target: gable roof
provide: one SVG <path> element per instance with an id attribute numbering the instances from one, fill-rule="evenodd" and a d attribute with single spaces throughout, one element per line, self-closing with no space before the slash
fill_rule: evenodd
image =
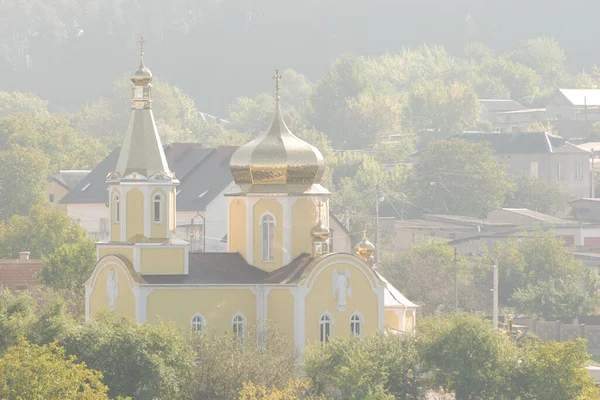
<path id="1" fill-rule="evenodd" d="M 499 112 L 519 110 L 525 109 L 525 106 L 514 100 L 508 99 L 480 99 L 478 100 L 482 107 L 491 112 Z"/>
<path id="2" fill-rule="evenodd" d="M 558 93 L 562 94 L 572 105 L 577 106 L 600 106 L 600 89 L 558 89 Z"/>
<path id="3" fill-rule="evenodd" d="M 90 170 L 61 170 L 56 174 L 48 179 L 53 180 L 60 184 L 67 189 L 70 190 L 74 187 L 88 174 L 89 174 Z"/>
<path id="4" fill-rule="evenodd" d="M 229 167 L 229 157 L 235 148 L 202 148 L 199 144 L 191 143 L 177 143 L 165 146 L 165 155 L 170 165 L 171 170 L 176 173 L 181 183 L 178 187 L 177 210 L 205 210 L 206 206 L 233 180 Z M 90 203 L 106 203 L 108 199 L 106 176 L 115 169 L 121 148 L 117 148 L 98 165 L 59 202 L 63 204 Z"/>
<path id="5" fill-rule="evenodd" d="M 556 137 L 546 132 L 524 132 L 502 133 L 474 132 L 466 132 L 451 136 L 451 139 L 463 139 L 472 142 L 487 142 L 492 151 L 497 154 L 536 154 L 553 153 L 566 146 L 569 147 L 570 143 L 561 138 Z M 573 149 L 573 152 L 585 152 L 585 150 L 579 149 Z"/>

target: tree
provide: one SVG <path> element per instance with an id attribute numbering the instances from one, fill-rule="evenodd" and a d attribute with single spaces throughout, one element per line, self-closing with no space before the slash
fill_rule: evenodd
<path id="1" fill-rule="evenodd" d="M 467 85 L 457 82 L 446 85 L 442 80 L 437 79 L 429 81 L 421 81 L 412 88 L 408 95 L 408 104 L 405 123 L 408 127 L 421 134 L 426 141 L 430 135 L 434 138 L 441 133 L 458 133 L 475 126 L 480 114 L 480 106 L 475 92 Z"/>
<path id="2" fill-rule="evenodd" d="M 274 387 L 267 387 L 263 385 L 258 385 L 251 382 L 244 382 L 243 387 L 238 396 L 238 400 L 296 400 L 309 399 L 305 394 L 307 390 L 308 386 L 307 382 L 304 382 L 298 379 L 292 379 L 285 388 L 281 389 Z"/>
<path id="3" fill-rule="evenodd" d="M 0 118 L 4 118 L 10 115 L 22 113 L 43 114 L 47 113 L 48 101 L 43 100 L 33 93 L 10 92 L 0 91 Z"/>
<path id="4" fill-rule="evenodd" d="M 531 177 L 524 175 L 513 178 L 516 190 L 508 196 L 505 202 L 505 207 L 520 208 L 526 208 L 543 213 L 553 215 L 562 210 L 564 210 L 569 201 L 572 200 L 572 195 L 557 185 L 548 183 L 536 177 Z"/>
<path id="5" fill-rule="evenodd" d="M 194 363 L 194 351 L 179 330 L 169 324 L 139 324 L 125 318 L 116 320 L 109 314 L 96 316 L 94 320 L 81 328 L 70 332 L 60 343 L 64 346 L 68 354 L 76 355 L 78 359 L 86 363 L 89 367 L 102 372 L 105 382 L 110 389 L 109 396 L 130 396 L 136 398 L 193 398 L 190 394 L 192 370 Z"/>
<path id="6" fill-rule="evenodd" d="M 519 312 L 547 318 L 573 317 L 593 312 L 598 301 L 597 291 L 600 286 L 598 278 L 573 257 L 568 247 L 564 247 L 564 242 L 552 233 L 539 230 L 516 238 L 512 238 L 504 243 L 499 243 L 493 251 L 499 267 L 499 296 L 502 304 L 516 307 Z"/>
<path id="7" fill-rule="evenodd" d="M 499 76 L 503 83 L 510 90 L 510 98 L 526 105 L 530 105 L 535 102 L 538 97 L 540 92 L 541 78 L 534 70 L 519 63 L 501 58 L 499 58 L 484 65 L 483 69 L 493 76 Z"/>
<path id="8" fill-rule="evenodd" d="M 66 289 L 76 291 L 83 291 L 85 282 L 89 277 L 96 263 L 96 250 L 94 245 L 90 240 L 73 243 L 65 243 L 63 244 L 46 257 L 42 255 L 42 262 L 43 266 L 39 274 L 40 282 L 56 289 Z"/>
<path id="9" fill-rule="evenodd" d="M 49 206 L 35 205 L 26 216 L 16 215 L 0 224 L 0 257 L 7 258 L 14 258 L 18 257 L 19 252 L 25 250 L 30 251 L 32 257 L 39 258 L 43 255 L 49 255 L 66 243 L 78 243 L 85 242 L 89 243 L 86 230 L 75 224 L 67 214 L 57 208 Z"/>
<path id="10" fill-rule="evenodd" d="M 554 39 L 548 36 L 542 36 L 535 38 L 521 41 L 511 56 L 513 60 L 533 69 L 541 75 L 549 86 L 556 87 L 565 74 L 565 65 L 566 57 L 558 42 Z"/>
<path id="11" fill-rule="evenodd" d="M 433 142 L 421 153 L 408 179 L 406 188 L 410 202 L 425 213 L 433 213 L 452 214 L 479 217 L 486 217 L 487 213 L 499 207 L 503 202 L 506 195 L 511 189 L 511 185 L 506 181 L 502 165 L 494 161 L 492 152 L 485 143 L 474 143 L 458 139 Z"/>
<path id="12" fill-rule="evenodd" d="M 102 374 L 86 367 L 85 363 L 77 363 L 75 357 L 69 357 L 65 356 L 64 350 L 55 344 L 38 346 L 21 339 L 18 344 L 9 348 L 0 361 L 0 397 L 7 399 L 37 399 L 60 400 L 66 399 L 89 400 L 108 399 L 106 393 L 108 389 L 102 382 Z"/>
<path id="13" fill-rule="evenodd" d="M 44 200 L 44 193 L 47 183 L 46 179 L 48 175 L 48 160 L 41 150 L 29 148 L 16 147 L 5 151 L 0 151 L 0 192 L 0 221 L 5 220 L 17 214 L 24 215 L 28 213 L 33 205 L 42 203 Z M 0 224 L 0 238 L 1 236 L 2 228 Z"/>
<path id="14" fill-rule="evenodd" d="M 456 400 L 488 399 L 499 399 L 506 398 L 504 392 L 509 388 L 510 374 L 516 363 L 516 348 L 507 336 L 491 328 L 490 322 L 470 314 L 461 314 L 439 315 L 422 319 L 416 337 L 424 368 L 429 374 L 432 387 L 439 387 L 455 393 Z"/>

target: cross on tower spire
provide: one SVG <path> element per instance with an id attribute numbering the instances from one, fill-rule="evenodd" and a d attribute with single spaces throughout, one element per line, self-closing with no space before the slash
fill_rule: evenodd
<path id="1" fill-rule="evenodd" d="M 282 76 L 279 72 L 279 71 L 278 67 L 275 67 L 275 73 L 272 77 L 275 81 L 275 100 L 278 101 L 280 100 L 279 91 L 279 82 L 281 78 L 282 80 Z"/>
<path id="2" fill-rule="evenodd" d="M 318 213 L 318 220 L 322 221 L 322 209 L 323 205 L 322 201 L 319 201 L 317 205 Z"/>
<path id="3" fill-rule="evenodd" d="M 143 35 L 141 35 L 139 40 L 140 46 L 140 57 L 143 62 L 144 50 L 144 45 L 145 41 Z"/>

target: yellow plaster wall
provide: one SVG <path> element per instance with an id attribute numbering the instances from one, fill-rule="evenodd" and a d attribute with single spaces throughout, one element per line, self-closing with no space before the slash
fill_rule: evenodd
<path id="1" fill-rule="evenodd" d="M 292 207 L 292 253 L 291 258 L 294 259 L 303 253 L 312 253 L 312 244 L 310 236 L 310 230 L 316 225 L 316 206 L 312 200 L 307 198 L 302 198 L 295 201 Z"/>
<path id="2" fill-rule="evenodd" d="M 185 328 L 190 326 L 191 318 L 198 312 L 204 317 L 208 329 L 216 329 L 220 331 L 232 331 L 232 319 L 236 313 L 241 312 L 246 318 L 248 324 L 256 325 L 256 296 L 248 289 L 154 289 L 147 297 L 147 322 L 156 323 L 160 319 L 172 321 L 178 326 Z"/>
<path id="3" fill-rule="evenodd" d="M 126 221 L 122 221 L 125 218 L 121 218 L 122 222 L 126 222 L 126 239 L 128 240 L 137 235 L 144 235 L 144 195 L 139 189 L 135 188 L 127 191 L 126 208 Z"/>
<path id="4" fill-rule="evenodd" d="M 123 200 L 118 189 L 112 189 L 110 196 L 110 216 L 109 221 L 110 219 L 111 239 L 113 241 L 121 241 L 121 225 L 122 221 L 119 223 L 115 223 L 114 219 L 114 215 L 115 211 L 114 209 L 115 205 L 113 199 L 114 194 L 118 194 L 120 201 L 121 213 L 120 218 L 122 215 L 122 210 Z"/>
<path id="5" fill-rule="evenodd" d="M 276 331 L 281 332 L 291 342 L 293 342 L 294 336 L 294 297 L 292 293 L 289 289 L 272 289 L 267 298 L 267 318 L 269 325 L 276 329 Z"/>
<path id="6" fill-rule="evenodd" d="M 118 297 L 115 303 L 116 307 L 113 313 L 117 316 L 126 316 L 135 319 L 135 297 L 132 290 L 129 285 L 128 276 L 126 272 L 120 267 L 107 260 L 100 265 L 97 279 L 90 295 L 90 317 L 93 318 L 99 310 L 108 310 L 107 281 L 108 274 L 110 270 L 115 270 L 118 277 Z"/>
<path id="7" fill-rule="evenodd" d="M 163 190 L 157 189 L 152 192 L 151 197 L 151 214 L 150 218 L 151 230 L 151 238 L 167 238 L 167 209 L 169 201 L 168 197 Z M 159 223 L 154 222 L 154 196 L 159 193 L 162 197 L 163 201 L 161 208 L 162 221 Z"/>
<path id="8" fill-rule="evenodd" d="M 247 238 L 246 233 L 246 206 L 243 199 L 237 198 L 231 201 L 229 212 L 229 233 L 228 231 L 229 249 L 230 252 L 239 252 L 245 259 L 246 255 L 246 242 Z"/>
<path id="9" fill-rule="evenodd" d="M 60 200 L 69 192 L 65 187 L 53 180 L 48 183 L 46 189 L 46 193 L 48 201 L 50 200 L 50 195 L 54 195 L 54 199 L 52 203 L 62 210 L 66 210 L 66 204 L 59 204 Z"/>
<path id="10" fill-rule="evenodd" d="M 102 259 L 105 255 L 120 255 L 126 257 L 133 265 L 134 261 L 134 246 L 126 247 L 121 246 L 117 247 L 104 246 L 100 246 L 98 249 L 98 259 Z"/>
<path id="11" fill-rule="evenodd" d="M 185 248 L 181 247 L 157 246 L 159 247 L 142 247 L 140 250 L 140 274 L 157 275 L 185 274 Z"/>
<path id="12" fill-rule="evenodd" d="M 406 311 L 405 316 L 405 331 L 412 331 L 414 328 L 414 318 L 412 312 L 408 311 Z"/>
<path id="13" fill-rule="evenodd" d="M 332 336 L 345 337 L 350 336 L 350 317 L 356 310 L 363 316 L 363 335 L 378 332 L 378 297 L 371 287 L 369 279 L 357 267 L 347 264 L 341 260 L 323 269 L 312 285 L 310 292 L 306 295 L 305 324 L 307 344 L 320 340 L 319 323 L 320 316 L 326 311 L 333 316 L 334 323 L 332 329 Z M 351 283 L 351 297 L 346 297 L 346 310 L 341 312 L 337 310 L 337 301 L 333 296 L 333 273 L 335 269 L 344 269 L 349 268 Z"/>
<path id="14" fill-rule="evenodd" d="M 394 311 L 395 310 L 389 309 L 385 309 L 384 312 L 384 322 L 386 327 L 389 328 L 396 330 L 401 330 L 402 328 L 400 319 L 398 317 Z"/>
<path id="15" fill-rule="evenodd" d="M 283 209 L 280 203 L 274 199 L 260 199 L 254 206 L 253 222 L 252 224 L 254 244 L 253 248 L 254 256 L 254 260 L 253 265 L 268 272 L 272 271 L 281 267 L 283 263 Z M 274 252 L 274 262 L 262 262 L 262 227 L 260 224 L 260 218 L 266 211 L 270 212 L 276 218 Z"/>

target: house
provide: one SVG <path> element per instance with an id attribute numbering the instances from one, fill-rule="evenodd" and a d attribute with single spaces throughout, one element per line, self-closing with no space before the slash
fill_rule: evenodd
<path id="1" fill-rule="evenodd" d="M 299 354 L 306 345 L 328 342 L 331 337 L 360 337 L 389 329 L 409 333 L 415 326 L 416 306 L 399 292 L 373 267 L 373 253 L 376 249 L 365 237 L 352 252 L 332 252 L 330 248 L 329 210 L 331 193 L 321 184 L 326 162 L 319 150 L 291 133 L 284 122 L 279 103 L 279 72 L 275 71 L 275 96 L 273 118 L 269 128 L 263 134 L 236 150 L 225 159 L 235 182 L 225 195 L 227 252 L 192 252 L 189 242 L 176 236 L 177 197 L 185 192 L 185 173 L 182 182 L 169 164 L 154 122 L 151 98 L 152 73 L 144 66 L 143 57 L 133 78 L 131 119 L 115 167 L 107 176 L 109 221 L 108 237 L 96 243 L 98 261 L 85 284 L 85 312 L 87 321 L 105 311 L 117 317 L 128 317 L 139 323 L 155 324 L 168 321 L 191 333 L 200 334 L 208 328 L 236 337 L 242 345 L 249 337 L 249 327 L 254 325 L 259 333 L 264 331 L 267 321 L 286 337 Z"/>
<path id="2" fill-rule="evenodd" d="M 58 204 L 60 208 L 66 209 L 66 207 L 60 203 L 63 197 L 67 195 L 74 187 L 78 185 L 81 180 L 91 171 L 87 170 L 61 170 L 55 175 L 48 178 L 48 183 L 46 189 L 46 193 L 49 203 Z"/>
<path id="3" fill-rule="evenodd" d="M 596 121 L 600 120 L 600 89 L 558 89 L 552 97 L 546 107 L 546 113 L 549 120 L 553 119 L 562 120 L 568 119 L 579 120 Z"/>
<path id="4" fill-rule="evenodd" d="M 465 132 L 451 137 L 474 142 L 482 142 L 487 143 L 493 152 L 496 161 L 504 163 L 506 167 L 505 172 L 511 176 L 526 175 L 539 178 L 549 183 L 557 184 L 577 198 L 589 197 L 592 189 L 589 160 L 592 153 L 564 140 L 544 132 L 491 133 L 479 132 Z"/>
<path id="5" fill-rule="evenodd" d="M 40 259 L 31 259 L 29 251 L 21 251 L 18 259 L 0 259 L 0 289 L 7 289 L 12 291 L 21 290 L 25 290 L 38 284 L 38 280 L 37 276 L 42 267 L 42 263 Z"/>

